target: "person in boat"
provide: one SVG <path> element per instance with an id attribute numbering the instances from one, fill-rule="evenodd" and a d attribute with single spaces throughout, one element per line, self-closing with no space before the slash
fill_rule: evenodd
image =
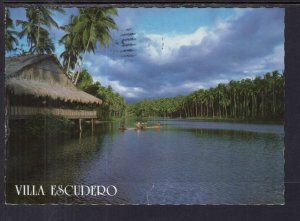
<path id="1" fill-rule="evenodd" d="M 141 129 L 141 123 L 138 121 L 136 124 L 136 129 Z"/>
<path id="2" fill-rule="evenodd" d="M 120 128 L 118 129 L 122 130 L 126 130 L 126 128 L 124 124 L 121 124 Z"/>

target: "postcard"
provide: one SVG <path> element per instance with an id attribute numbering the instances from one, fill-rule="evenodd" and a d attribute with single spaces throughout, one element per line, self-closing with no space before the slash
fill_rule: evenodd
<path id="1" fill-rule="evenodd" d="M 284 23 L 285 9 L 276 7 L 270 8 L 212 8 L 104 7 L 98 6 L 72 7 L 51 5 L 10 6 L 5 8 L 5 130 L 6 134 L 5 173 L 5 202 L 10 205 L 27 204 L 150 205 L 284 205 L 284 200 L 284 53 Z"/>

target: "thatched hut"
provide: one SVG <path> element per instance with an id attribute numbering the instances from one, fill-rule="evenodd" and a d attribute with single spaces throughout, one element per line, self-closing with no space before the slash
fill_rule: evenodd
<path id="1" fill-rule="evenodd" d="M 91 119 L 96 118 L 96 112 L 95 107 L 101 104 L 101 100 L 76 88 L 69 77 L 63 70 L 57 58 L 53 55 L 30 55 L 28 56 L 22 56 L 7 58 L 5 61 L 5 78 L 6 94 L 6 107 L 9 119 L 23 119 L 29 116 L 40 113 L 47 114 L 60 115 L 70 119 Z"/>

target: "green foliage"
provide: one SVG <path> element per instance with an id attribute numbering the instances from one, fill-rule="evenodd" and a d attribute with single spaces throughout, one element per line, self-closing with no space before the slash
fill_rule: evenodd
<path id="1" fill-rule="evenodd" d="M 127 105 L 125 99 L 117 93 L 114 92 L 111 86 L 108 86 L 107 88 L 100 86 L 98 89 L 96 96 L 101 99 L 102 99 L 103 103 L 98 111 L 98 116 L 103 119 L 110 119 L 113 117 L 121 117 L 126 115 L 126 109 Z"/>
<path id="2" fill-rule="evenodd" d="M 125 116 L 126 110 L 127 105 L 125 99 L 117 93 L 115 93 L 110 85 L 107 88 L 103 86 L 98 82 L 93 83 L 93 81 L 92 77 L 87 70 L 84 70 L 80 76 L 78 82 L 77 87 L 94 96 L 100 98 L 103 102 L 99 108 L 97 110 L 97 115 L 99 119 L 104 120 L 110 120 L 114 117 L 121 118 L 119 117 Z"/>
<path id="3" fill-rule="evenodd" d="M 94 51 L 97 46 L 98 41 L 102 47 L 106 47 L 110 41 L 111 37 L 110 34 L 110 30 L 118 28 L 115 22 L 112 17 L 113 16 L 117 15 L 117 8 L 83 8 L 79 10 L 79 15 L 75 16 L 73 20 L 73 24 L 72 28 L 78 43 L 81 43 L 82 47 L 88 51 Z"/>
<path id="4" fill-rule="evenodd" d="M 58 7 L 31 6 L 33 7 L 26 8 L 26 16 L 27 20 L 16 20 L 16 24 L 21 26 L 22 30 L 18 34 L 19 37 L 22 38 L 25 36 L 27 37 L 27 41 L 30 53 L 38 53 L 36 54 L 50 53 L 54 52 L 55 48 L 53 43 L 49 35 L 48 29 L 52 27 L 59 28 L 58 23 L 52 18 L 54 10 L 61 13 L 64 13 L 64 10 Z"/>
<path id="5" fill-rule="evenodd" d="M 107 8 L 83 8 L 79 10 L 79 14 L 71 17 L 70 24 L 63 27 L 66 33 L 59 42 L 65 45 L 65 50 L 60 56 L 63 60 L 63 64 L 68 73 L 70 68 L 75 70 L 76 63 L 80 64 L 79 67 L 79 71 L 73 75 L 73 82 L 77 85 L 79 78 L 81 74 L 84 61 L 87 52 L 95 52 L 98 42 L 104 49 L 110 42 L 111 38 L 110 31 L 118 28 L 115 22 L 112 17 L 117 15 L 117 8 L 105 7 Z M 83 56 L 79 55 L 83 52 Z"/>
<path id="6" fill-rule="evenodd" d="M 71 121 L 64 117 L 51 115 L 38 114 L 38 115 L 31 116 L 31 117 L 25 120 L 25 131 L 30 134 L 28 135 L 35 136 L 45 136 L 45 135 L 49 136 L 66 135 L 71 133 L 72 129 L 74 129 L 75 123 Z"/>
<path id="7" fill-rule="evenodd" d="M 83 58 L 80 55 L 81 51 L 85 49 L 82 48 L 82 44 L 78 42 L 80 40 L 76 37 L 76 33 L 74 31 L 74 27 L 75 23 L 74 20 L 74 16 L 71 16 L 70 21 L 70 23 L 62 27 L 63 31 L 64 29 L 65 34 L 59 41 L 60 44 L 63 44 L 65 49 L 60 56 L 61 57 L 63 66 L 67 73 L 69 73 L 69 70 L 74 70 L 77 62 L 79 60 Z"/>
<path id="8" fill-rule="evenodd" d="M 180 96 L 169 98 L 165 98 L 149 100 L 145 100 L 134 104 L 129 105 L 129 112 L 137 116 L 144 117 L 183 117 L 190 118 L 194 117 L 211 118 L 257 119 L 268 119 L 283 120 L 284 103 L 284 76 L 277 71 L 273 71 L 272 73 L 267 73 L 262 77 L 257 77 L 253 80 L 249 79 L 244 79 L 240 81 L 231 81 L 227 84 L 219 84 L 217 87 L 208 89 L 201 89 L 186 96 Z"/>
<path id="9" fill-rule="evenodd" d="M 90 87 L 93 83 L 93 79 L 91 75 L 89 74 L 87 70 L 83 70 L 78 79 L 78 81 L 77 85 L 76 85 L 79 89 L 84 90 Z"/>
<path id="10" fill-rule="evenodd" d="M 18 45 L 17 33 L 14 29 L 15 27 L 13 21 L 10 17 L 10 14 L 9 9 L 5 8 L 5 25 L 6 23 L 5 30 L 5 51 L 13 51 L 17 49 L 14 47 Z"/>

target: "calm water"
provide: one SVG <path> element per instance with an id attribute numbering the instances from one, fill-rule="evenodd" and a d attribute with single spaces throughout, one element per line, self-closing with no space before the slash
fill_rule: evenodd
<path id="1" fill-rule="evenodd" d="M 284 147 L 284 134 L 282 125 L 271 125 L 213 122 L 179 120 L 160 121 L 163 126 L 160 130 L 154 129 L 148 129 L 144 131 L 128 130 L 123 132 L 118 129 L 119 123 L 99 123 L 93 134 L 87 127 L 81 137 L 53 139 L 49 140 L 34 141 L 30 138 L 14 138 L 9 141 L 9 148 L 7 152 L 7 167 L 6 171 L 7 189 L 7 203 L 72 203 L 105 204 L 282 204 L 284 200 L 284 159 L 283 155 Z M 22 197 L 16 196 L 14 184 L 35 184 L 45 186 L 55 184 L 116 185 L 118 191 L 117 195 L 113 197 L 90 196 L 80 197 L 56 197 L 46 196 Z M 127 122 L 127 126 L 133 126 L 133 122 Z"/>

